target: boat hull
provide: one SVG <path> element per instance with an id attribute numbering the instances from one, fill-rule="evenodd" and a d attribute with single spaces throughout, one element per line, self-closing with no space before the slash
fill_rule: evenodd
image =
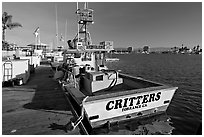
<path id="1" fill-rule="evenodd" d="M 145 92 L 139 92 L 136 90 L 127 95 L 122 95 L 114 97 L 110 97 L 112 96 L 111 94 L 105 95 L 105 99 L 103 95 L 98 97 L 97 99 L 95 98 L 90 97 L 84 102 L 83 103 L 83 107 L 85 108 L 87 115 L 88 118 L 92 127 L 97 127 L 104 124 L 108 122 L 112 123 L 115 122 L 125 120 L 136 118 L 159 113 L 166 111 L 170 103 L 175 91 L 178 88 L 166 88 L 162 89 L 158 89 L 154 90 L 149 89 L 149 91 Z"/>
<path id="2" fill-rule="evenodd" d="M 123 77 L 123 84 L 131 88 L 122 89 L 122 85 L 120 88 L 120 85 L 111 91 L 93 92 L 94 95 L 88 96 L 83 92 L 69 84 L 64 87 L 64 91 L 70 94 L 70 95 L 75 101 L 71 102 L 73 106 L 79 106 L 84 108 L 86 118 L 89 122 L 92 128 L 99 127 L 104 124 L 108 122 L 113 123 L 118 121 L 129 120 L 135 118 L 140 118 L 145 116 L 154 115 L 166 111 L 168 107 L 177 88 L 167 85 L 143 79 L 139 77 L 135 77 L 124 74 L 119 74 L 119 77 Z M 72 107 L 75 109 L 77 107 Z"/>

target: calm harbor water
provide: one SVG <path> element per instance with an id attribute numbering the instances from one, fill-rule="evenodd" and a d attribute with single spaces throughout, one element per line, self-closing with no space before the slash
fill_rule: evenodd
<path id="1" fill-rule="evenodd" d="M 112 57 L 116 57 L 121 60 L 118 62 L 110 62 L 106 65 L 111 69 L 120 70 L 124 73 L 145 78 L 146 79 L 156 81 L 161 83 L 173 85 L 178 87 L 178 88 L 166 113 L 162 116 L 156 117 L 156 119 L 161 119 L 164 121 L 159 123 L 161 127 L 164 127 L 164 122 L 168 122 L 168 126 L 171 126 L 172 130 L 171 134 L 177 135 L 180 134 L 186 135 L 187 134 L 195 134 L 198 127 L 201 122 L 202 124 L 202 55 L 194 55 L 172 54 L 148 54 L 150 55 L 142 54 L 124 54 L 120 55 L 112 55 Z M 133 124 L 129 124 L 130 128 L 120 126 L 117 130 L 110 131 L 103 134 L 136 134 L 135 131 L 141 127 Z M 151 122 L 151 126 L 155 124 L 158 128 L 158 123 Z M 139 124 L 144 126 L 146 122 L 141 123 Z M 100 132 L 104 133 L 102 130 Z M 155 121 L 161 121 L 157 120 Z"/>

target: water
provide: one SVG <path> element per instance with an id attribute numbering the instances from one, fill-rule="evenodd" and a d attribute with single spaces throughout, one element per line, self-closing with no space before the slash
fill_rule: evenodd
<path id="1" fill-rule="evenodd" d="M 202 123 L 202 55 L 194 55 L 172 54 L 151 54 L 147 55 L 143 54 L 127 54 L 123 55 L 112 55 L 112 57 L 116 57 L 121 60 L 118 62 L 110 62 L 106 65 L 111 69 L 120 70 L 124 73 L 129 74 L 135 76 L 139 76 L 149 80 L 151 80 L 162 83 L 177 86 L 178 88 L 166 113 L 163 117 L 167 117 L 167 120 L 162 120 L 165 122 L 171 122 L 167 124 L 169 124 L 173 129 L 171 134 L 176 134 L 176 135 L 180 134 L 184 135 L 189 134 L 195 134 L 197 130 L 200 123 Z M 107 132 L 108 133 L 104 132 L 104 134 L 129 134 L 129 131 L 132 131 L 131 134 L 134 134 L 139 127 L 138 127 L 133 130 L 129 130 L 128 128 L 120 127 L 115 130 Z M 151 120 L 151 125 L 154 125 Z M 146 124 L 142 124 L 143 126 Z"/>

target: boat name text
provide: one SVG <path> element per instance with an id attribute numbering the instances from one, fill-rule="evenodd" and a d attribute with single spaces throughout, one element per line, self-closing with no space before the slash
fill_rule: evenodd
<path id="1" fill-rule="evenodd" d="M 134 109 L 143 107 L 147 107 L 147 103 L 156 101 L 160 100 L 161 96 L 161 92 L 156 92 L 158 93 L 153 93 L 149 94 L 141 95 L 134 97 L 130 97 L 122 99 L 113 100 L 109 101 L 106 105 L 106 110 L 109 111 L 114 109 L 118 109 L 122 108 L 122 111 L 125 111 Z"/>

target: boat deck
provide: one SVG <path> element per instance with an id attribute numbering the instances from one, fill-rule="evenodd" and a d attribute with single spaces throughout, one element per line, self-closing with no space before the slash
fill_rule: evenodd
<path id="1" fill-rule="evenodd" d="M 128 76 L 124 74 L 120 74 L 119 77 L 119 78 L 123 78 L 123 83 L 115 86 L 109 90 L 106 90 L 106 89 L 95 92 L 92 94 L 95 96 L 107 94 L 121 92 L 133 90 L 143 91 L 143 89 L 152 88 L 161 88 L 165 86 L 166 87 L 164 84 L 158 83 L 151 81 L 150 81 L 137 77 Z"/>
<path id="2" fill-rule="evenodd" d="M 65 135 L 69 134 L 74 135 L 79 135 L 80 133 L 78 127 L 73 131 L 65 131 L 65 126 L 73 116 L 68 106 L 65 98 L 60 86 L 57 81 L 53 80 L 53 73 L 51 67 L 47 65 L 42 65 L 35 69 L 35 74 L 32 74 L 27 84 L 26 85 L 11 87 L 3 87 L 2 90 L 2 135 L 34 135 L 38 134 L 43 135 L 58 135 L 56 134 Z"/>

